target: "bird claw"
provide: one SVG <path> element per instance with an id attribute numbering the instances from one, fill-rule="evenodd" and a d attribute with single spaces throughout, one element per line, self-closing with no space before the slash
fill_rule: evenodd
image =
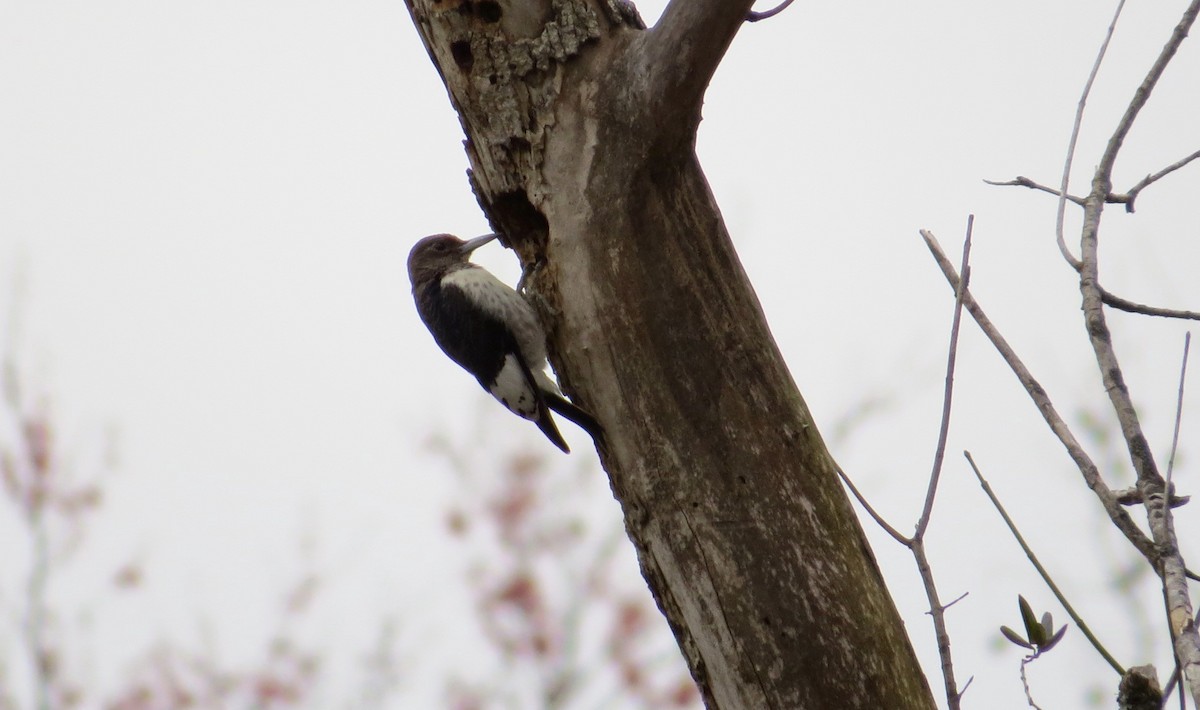
<path id="1" fill-rule="evenodd" d="M 516 291 L 521 294 L 527 296 L 531 295 L 528 288 L 529 282 L 535 277 L 537 272 L 544 266 L 546 260 L 539 258 L 533 262 L 523 266 L 521 275 L 516 286 Z"/>
<path id="2" fill-rule="evenodd" d="M 537 290 L 530 287 L 531 282 L 536 278 L 539 271 L 545 267 L 546 261 L 540 258 L 535 261 L 523 267 L 521 276 L 517 283 L 516 290 L 519 294 L 544 314 L 549 314 L 556 318 L 561 314 L 555 309 L 551 307 L 549 303 Z"/>

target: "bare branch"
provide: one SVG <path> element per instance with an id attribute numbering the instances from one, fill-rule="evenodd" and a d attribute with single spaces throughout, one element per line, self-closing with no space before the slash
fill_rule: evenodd
<path id="1" fill-rule="evenodd" d="M 1032 697 L 1031 690 L 1027 679 L 1026 670 L 1027 664 L 1038 657 L 1038 652 L 1034 653 L 1023 658 L 1020 664 L 1020 675 L 1028 705 L 1035 710 L 1043 710 L 1040 706 L 1036 704 Z"/>
<path id="2" fill-rule="evenodd" d="M 1178 664 L 1177 662 L 1170 676 L 1167 685 L 1163 690 L 1162 699 L 1163 700 L 1162 707 L 1166 707 L 1166 702 L 1181 679 Z M 1186 710 L 1186 696 L 1181 692 L 1180 697 L 1181 709 Z"/>
<path id="3" fill-rule="evenodd" d="M 1150 306 L 1133 302 L 1115 295 L 1101 287 L 1101 297 L 1104 304 L 1123 311 L 1150 316 L 1192 320 L 1200 320 L 1200 313 L 1196 312 Z"/>
<path id="4" fill-rule="evenodd" d="M 972 675 L 963 686 L 960 690 L 958 694 L 960 699 L 964 695 L 974 680 L 974 676 Z"/>
<path id="5" fill-rule="evenodd" d="M 1162 580 L 1176 654 L 1195 703 L 1200 704 L 1200 635 L 1196 629 L 1185 571 L 1186 566 L 1178 547 L 1172 515 L 1166 497 L 1165 482 L 1159 472 L 1125 382 L 1106 321 L 1099 282 L 1098 249 L 1099 224 L 1106 199 L 1111 190 L 1113 168 L 1125 138 L 1200 12 L 1200 0 L 1192 0 L 1154 63 L 1139 86 L 1107 145 L 1095 173 L 1085 207 L 1081 239 L 1080 287 L 1086 326 L 1104 385 L 1118 419 L 1137 477 L 1137 484 L 1143 493 L 1151 533 L 1157 552 L 1150 558 Z"/>
<path id="6" fill-rule="evenodd" d="M 1069 264 L 1077 271 L 1080 269 L 1080 261 L 1072 255 L 1065 242 L 1064 229 L 1066 194 L 1068 194 L 1070 173 L 1081 127 L 1082 119 L 1087 100 L 1103 60 L 1126 0 L 1120 0 L 1117 6 L 1082 93 L 1078 104 L 1064 165 L 1063 176 L 1060 184 L 1058 209 L 1056 216 L 1056 238 L 1060 251 Z"/>
<path id="7" fill-rule="evenodd" d="M 1001 181 L 983 180 L 986 184 L 994 186 L 1016 186 L 1025 187 L 1046 192 L 1053 195 L 1061 197 L 1063 193 L 1060 190 L 1043 185 L 1032 180 L 1024 176 L 1018 176 L 1010 181 Z M 1081 206 L 1084 204 L 1084 198 L 1071 195 L 1067 195 L 1066 199 Z"/>
<path id="8" fill-rule="evenodd" d="M 1173 172 L 1200 158 L 1200 150 L 1197 151 L 1155 173 L 1148 175 L 1124 193 L 1108 193 L 1105 197 L 1106 204 L 1124 204 L 1127 213 L 1135 212 L 1134 204 L 1139 194 L 1147 187 Z M 1025 176 L 1019 176 L 1007 181 L 982 180 L 987 184 L 994 186 L 1013 186 L 1024 187 L 1045 192 L 1063 198 L 1064 194 L 1062 190 L 1043 185 Z M 1085 206 L 1085 198 L 1074 195 L 1066 194 L 1065 199 L 1080 206 Z"/>
<path id="9" fill-rule="evenodd" d="M 870 504 L 841 467 L 837 465 L 836 470 L 839 476 L 849 489 L 856 499 L 879 526 L 899 543 L 911 549 L 912 540 L 902 534 L 889 524 Z"/>
<path id="10" fill-rule="evenodd" d="M 873 509 L 841 469 L 837 471 L 855 496 L 875 521 L 896 540 L 910 549 L 913 555 L 926 593 L 943 673 L 944 687 L 949 710 L 960 710 L 963 689 L 959 690 L 954 672 L 949 636 L 945 622 L 945 610 L 957 601 L 942 605 L 924 546 L 924 537 L 931 519 L 933 506 L 942 469 L 949 428 L 962 309 L 969 282 L 969 259 L 973 229 L 974 215 L 969 215 L 964 240 L 961 267 L 963 278 L 956 289 L 957 295 L 953 314 L 947 360 L 942 413 L 932 469 L 923 508 L 912 537 L 906 538 L 885 522 L 879 514 Z"/>
<path id="11" fill-rule="evenodd" d="M 970 276 L 969 259 L 973 230 L 974 214 L 968 216 L 960 270 L 962 277 L 956 291 L 956 298 L 952 321 L 945 379 L 942 414 L 937 443 L 924 506 L 913 537 L 917 539 L 922 539 L 930 521 L 943 463 L 950 422 L 954 377 L 964 295 L 968 289 Z"/>
<path id="12" fill-rule="evenodd" d="M 960 595 L 954 599 L 947 603 L 942 606 L 942 609 L 948 609 L 964 599 L 969 595 L 969 592 L 965 592 Z"/>
<path id="13" fill-rule="evenodd" d="M 781 4 L 771 10 L 760 12 L 749 12 L 744 20 L 747 22 L 756 22 L 770 18 L 780 13 L 792 4 L 793 0 L 785 0 Z"/>
<path id="14" fill-rule="evenodd" d="M 1107 195 L 1110 191 L 1111 171 L 1124 140 L 1141 110 L 1147 102 L 1154 88 L 1186 37 L 1200 10 L 1200 0 L 1194 0 L 1187 7 L 1157 59 L 1136 91 L 1107 146 L 1096 172 L 1097 178 L 1105 177 L 1109 187 L 1100 194 Z M 1093 180 L 1093 195 L 1097 192 L 1097 180 Z"/>
<path id="15" fill-rule="evenodd" d="M 857 500 L 877 524 L 894 539 L 912 552 L 930 604 L 929 612 L 933 622 L 943 674 L 945 692 L 950 710 L 959 710 L 962 696 L 970 682 L 960 690 L 957 688 L 953 667 L 949 636 L 945 623 L 945 610 L 961 599 L 963 595 L 948 604 L 941 605 L 931 568 L 924 550 L 923 537 L 919 534 L 910 539 L 902 534 L 889 524 L 869 503 L 839 465 L 835 470 Z"/>
<path id="16" fill-rule="evenodd" d="M 1129 488 L 1114 490 L 1117 501 L 1122 505 L 1126 506 L 1143 505 L 1145 501 L 1140 490 L 1134 486 Z M 1190 496 L 1177 496 L 1172 493 L 1169 502 L 1170 507 L 1174 508 L 1181 507 L 1190 502 Z"/>
<path id="17" fill-rule="evenodd" d="M 1185 335 L 1176 411 L 1173 434 L 1166 475 L 1166 488 L 1169 496 L 1172 489 L 1172 475 L 1178 446 L 1186 379 L 1187 365 L 1190 347 L 1190 330 Z"/>
<path id="18" fill-rule="evenodd" d="M 962 691 L 958 689 L 954 671 L 948 631 L 945 622 L 945 610 L 954 603 L 942 605 L 924 546 L 924 536 L 929 524 L 942 468 L 949 428 L 962 308 L 969 281 L 969 261 L 974 215 L 969 215 L 962 253 L 961 269 L 964 276 L 956 290 L 957 294 L 952 321 L 946 371 L 942 413 L 932 469 L 929 479 L 925 501 L 912 538 L 906 538 L 893 528 L 872 508 L 843 471 L 839 467 L 838 472 L 853 494 L 876 522 L 895 539 L 912 551 L 926 593 L 935 634 L 949 710 L 960 710 Z"/>
<path id="19" fill-rule="evenodd" d="M 1100 474 L 1098 468 L 1079 443 L 1053 405 L 1045 391 L 983 311 L 968 289 L 964 294 L 964 306 L 1015 374 L 1054 434 L 1058 437 L 1079 469 L 1087 485 L 1097 496 L 1113 523 L 1148 560 L 1154 560 L 1157 554 L 1153 544 L 1137 526 L 1127 512 L 1120 505 Z M 951 287 L 957 290 L 960 279 L 952 264 L 945 255 L 933 234 L 927 230 L 921 230 L 921 234 Z"/>
<path id="20" fill-rule="evenodd" d="M 1151 175 L 1147 175 L 1126 193 L 1117 195 L 1109 195 L 1108 203 L 1125 203 L 1127 213 L 1133 213 L 1135 200 L 1142 190 L 1167 175 L 1185 166 L 1200 157 L 1200 149 L 1188 156 Z"/>
<path id="21" fill-rule="evenodd" d="M 945 611 L 949 605 L 941 605 L 932 573 L 925 551 L 923 536 L 913 538 L 910 548 L 914 555 L 920 576 L 925 587 L 927 598 L 930 604 L 930 614 L 934 627 L 937 646 L 943 674 L 944 688 L 950 710 L 960 710 L 961 693 L 956 684 L 950 646 L 950 639 L 945 622 Z"/>
<path id="22" fill-rule="evenodd" d="M 964 451 L 964 455 L 985 493 L 1001 516 L 1016 540 L 1034 567 L 1072 619 L 1092 645 L 1117 673 L 1122 676 L 1126 673 L 1124 669 L 1098 640 L 1087 625 L 1070 604 L 1025 540 L 982 474 L 969 451 Z"/>

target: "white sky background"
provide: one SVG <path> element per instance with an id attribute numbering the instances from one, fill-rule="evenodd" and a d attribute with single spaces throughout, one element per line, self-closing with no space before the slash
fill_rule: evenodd
<path id="1" fill-rule="evenodd" d="M 412 665 L 406 707 L 438 697 L 437 672 L 472 645 L 457 546 L 437 544 L 454 480 L 420 446 L 429 433 L 473 425 L 481 408 L 498 436 L 547 447 L 535 428 L 507 415 L 437 350 L 413 312 L 403 262 L 414 239 L 443 230 L 466 236 L 489 231 L 467 184 L 459 124 L 402 2 L 0 2 L 0 290 L 6 298 L 24 281 L 21 350 L 32 374 L 51 391 L 69 451 L 94 451 L 105 429 L 115 432 L 117 466 L 86 560 L 58 592 L 67 603 L 94 602 L 92 673 L 96 683 L 111 683 L 125 659 L 154 638 L 209 639 L 228 657 L 249 653 L 278 597 L 304 568 L 300 539 L 312 538 L 312 563 L 327 579 L 313 624 L 328 656 L 345 659 L 341 680 L 385 613 L 399 617 Z M 1054 247 L 1054 198 L 980 182 L 1022 175 L 1056 185 L 1076 102 L 1113 8 L 1079 0 L 1048 3 L 798 3 L 778 18 L 742 29 L 708 93 L 698 152 L 791 371 L 839 461 L 899 529 L 908 531 L 917 514 L 935 441 L 952 296 L 916 232 L 930 227 L 955 254 L 969 211 L 976 216 L 973 291 L 1067 416 L 1105 404 L 1080 318 L 1077 284 Z M 974 674 L 967 704 L 979 708 L 1021 706 L 1017 648 L 995 649 L 998 624 L 1018 625 L 1016 594 L 1065 619 L 969 476 L 960 452 L 969 448 L 1058 579 L 1122 663 L 1170 665 L 1162 643 L 1146 658 L 1128 605 L 1114 603 L 1106 580 L 1132 557 L 1013 378 L 970 321 L 964 321 L 955 417 L 929 546 L 943 600 L 971 593 L 948 614 L 960 682 Z M 1101 230 L 1101 273 L 1106 287 L 1139 302 L 1200 308 L 1199 165 L 1147 189 L 1134 216 L 1110 206 Z M 1128 6 L 1085 116 L 1073 191 L 1081 194 L 1115 122 L 1185 6 L 1180 0 Z M 1126 143 L 1115 174 L 1119 190 L 1200 147 L 1200 51 L 1187 41 Z M 1119 354 L 1160 463 L 1169 445 L 1184 324 L 1112 314 Z M 1061 647 L 1030 668 L 1036 698 L 1046 707 L 1078 707 L 1090 686 L 1115 690 L 1116 678 L 1073 628 Z M 909 556 L 864 522 L 935 689 L 941 684 L 922 591 Z M 1194 443 L 1200 435 L 1200 388 L 1190 387 L 1176 478 L 1184 494 L 1195 492 Z M 132 556 L 149 574 L 136 604 L 103 592 L 106 570 Z M 1187 508 L 1178 518 L 1185 556 L 1197 567 L 1197 517 Z M 476 260 L 516 281 L 511 255 L 490 246 Z M 883 404 L 844 438 L 835 429 L 857 406 Z M 12 604 L 18 565 L 5 565 L 3 603 Z M 594 457 L 581 433 L 566 430 L 579 458 Z M 1141 597 L 1161 634 L 1156 595 L 1151 587 Z M 0 540 L 15 540 L 13 521 L 0 519 Z M 1069 210 L 1068 240 L 1077 244 L 1077 209 Z M 641 5 L 650 22 L 662 4 Z"/>

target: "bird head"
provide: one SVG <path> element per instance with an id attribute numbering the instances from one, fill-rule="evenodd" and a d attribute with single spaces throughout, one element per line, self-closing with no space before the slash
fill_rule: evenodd
<path id="1" fill-rule="evenodd" d="M 479 247 L 497 238 L 498 234 L 493 233 L 465 241 L 453 235 L 443 234 L 428 236 L 418 241 L 411 250 L 408 259 L 409 276 L 414 286 L 421 282 L 439 277 L 461 265 L 469 263 L 470 254 Z"/>

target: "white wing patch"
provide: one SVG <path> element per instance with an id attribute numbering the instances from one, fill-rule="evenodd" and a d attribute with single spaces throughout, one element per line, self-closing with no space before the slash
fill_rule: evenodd
<path id="1" fill-rule="evenodd" d="M 527 379 L 516 355 L 510 353 L 505 359 L 504 364 L 494 381 L 488 389 L 490 393 L 511 411 L 529 420 L 536 420 L 538 413 L 536 394 L 531 384 Z"/>

